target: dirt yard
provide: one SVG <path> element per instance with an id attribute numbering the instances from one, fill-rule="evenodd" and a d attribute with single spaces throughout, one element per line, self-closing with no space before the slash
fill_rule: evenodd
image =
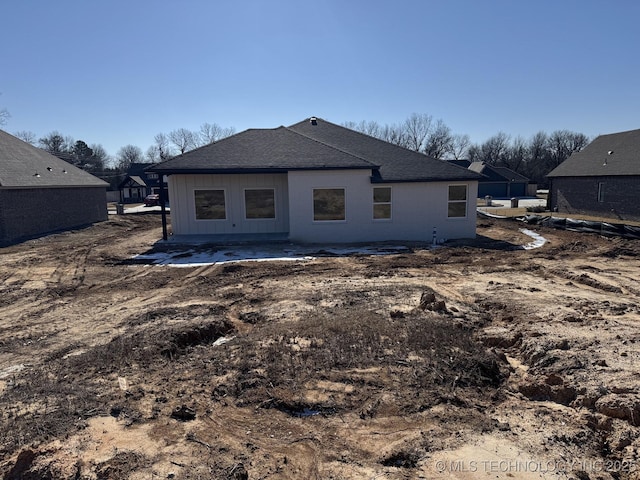
<path id="1" fill-rule="evenodd" d="M 161 236 L 160 216 L 130 214 L 81 230 L 49 236 L 0 250 L 0 477 L 7 479 L 424 479 L 456 478 L 639 479 L 640 475 L 640 242 L 533 227 L 548 243 L 530 251 L 518 247 L 532 241 L 517 221 L 478 219 L 478 239 L 434 249 L 416 245 L 384 255 L 331 255 L 325 247 L 310 247 L 308 260 L 232 263 L 183 267 L 160 266 L 134 256 L 176 250 L 156 244 Z"/>

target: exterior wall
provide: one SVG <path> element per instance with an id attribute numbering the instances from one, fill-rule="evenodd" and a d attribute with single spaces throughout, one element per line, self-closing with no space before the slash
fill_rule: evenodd
<path id="1" fill-rule="evenodd" d="M 122 194 L 122 198 L 124 202 L 140 202 L 144 199 L 147 194 L 147 187 L 132 186 L 130 187 L 128 186 L 121 189 Z"/>
<path id="2" fill-rule="evenodd" d="M 92 223 L 107 220 L 106 187 L 79 187 L 75 188 L 6 189 L 0 189 L 0 245 L 4 245 L 53 232 L 88 225 Z"/>
<path id="3" fill-rule="evenodd" d="M 109 202 L 120 202 L 121 198 L 120 191 L 107 191 L 106 194 L 106 201 Z"/>
<path id="4" fill-rule="evenodd" d="M 640 196 L 640 176 L 604 177 L 555 177 L 551 179 L 551 186 L 549 192 L 549 208 L 564 213 L 609 217 L 613 219 L 640 221 L 640 204 L 637 200 Z M 598 199 L 599 184 L 603 184 L 602 191 L 602 198 Z"/>
<path id="5" fill-rule="evenodd" d="M 478 198 L 484 198 L 487 194 L 495 198 L 506 198 L 527 196 L 527 184 L 518 182 L 506 183 L 508 182 L 479 182 L 478 191 Z"/>
<path id="6" fill-rule="evenodd" d="M 293 200 L 290 207 L 290 240 L 305 243 L 343 243 L 402 240 L 432 242 L 434 227 L 438 241 L 457 238 L 475 238 L 477 182 L 450 182 L 371 184 L 369 170 L 336 171 L 299 171 L 289 172 L 289 198 Z M 346 221 L 313 221 L 313 188 L 345 188 Z M 391 220 L 373 220 L 372 215 L 372 189 L 379 186 L 390 186 L 392 190 L 392 211 Z M 448 206 L 448 188 L 450 184 L 468 184 L 467 199 L 467 215 L 463 218 L 447 218 Z"/>
<path id="7" fill-rule="evenodd" d="M 189 175 L 172 175 L 168 177 L 169 198 L 182 199 L 171 204 L 171 222 L 173 235 L 255 234 L 264 233 L 285 233 L 289 231 L 289 204 L 287 184 L 287 173 L 279 174 Z M 275 219 L 245 219 L 244 202 L 244 188 L 273 188 L 275 192 Z M 201 189 L 225 189 L 226 220 L 200 220 L 196 219 L 194 192 Z"/>

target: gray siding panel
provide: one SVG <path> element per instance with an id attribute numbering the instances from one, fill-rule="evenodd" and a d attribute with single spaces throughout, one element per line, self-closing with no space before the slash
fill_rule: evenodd
<path id="1" fill-rule="evenodd" d="M 106 220 L 108 215 L 106 204 L 106 187 L 78 187 L 71 188 L 17 189 L 6 189 L 0 190 L 0 245 L 7 245 L 23 239 L 34 237 L 57 231 L 78 227 Z"/>

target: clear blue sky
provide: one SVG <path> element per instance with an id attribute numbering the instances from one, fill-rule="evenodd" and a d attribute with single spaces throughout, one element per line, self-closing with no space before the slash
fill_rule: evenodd
<path id="1" fill-rule="evenodd" d="M 640 3 L 636 0 L 224 0 L 6 0 L 0 10 L 0 108 L 7 108 L 12 116 L 3 128 L 10 132 L 29 130 L 41 137 L 55 130 L 90 144 L 101 143 L 112 157 L 123 145 L 134 144 L 146 152 L 155 134 L 181 128 L 197 130 L 204 121 L 239 130 L 289 125 L 313 115 L 338 123 L 373 119 L 381 124 L 401 122 L 413 112 L 428 114 L 445 122 L 455 133 L 468 134 L 473 142 L 482 142 L 499 131 L 528 138 L 538 131 L 571 130 L 591 136 L 640 128 Z"/>

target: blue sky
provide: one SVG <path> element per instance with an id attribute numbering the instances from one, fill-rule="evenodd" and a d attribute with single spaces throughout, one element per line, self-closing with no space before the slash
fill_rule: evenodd
<path id="1" fill-rule="evenodd" d="M 528 138 L 538 131 L 571 130 L 591 136 L 640 128 L 640 27 L 640 3 L 635 0 L 391 0 L 174 0 L 7 0 L 2 7 L 0 35 L 0 108 L 7 108 L 12 116 L 3 128 L 10 132 L 29 130 L 41 137 L 54 130 L 91 144 L 100 142 L 113 157 L 123 145 L 134 144 L 146 152 L 155 134 L 181 128 L 196 130 L 206 121 L 239 130 L 289 125 L 313 115 L 338 123 L 373 119 L 381 124 L 399 123 L 416 111 L 441 119 L 456 133 L 470 135 L 472 142 L 482 142 L 499 131 Z"/>

